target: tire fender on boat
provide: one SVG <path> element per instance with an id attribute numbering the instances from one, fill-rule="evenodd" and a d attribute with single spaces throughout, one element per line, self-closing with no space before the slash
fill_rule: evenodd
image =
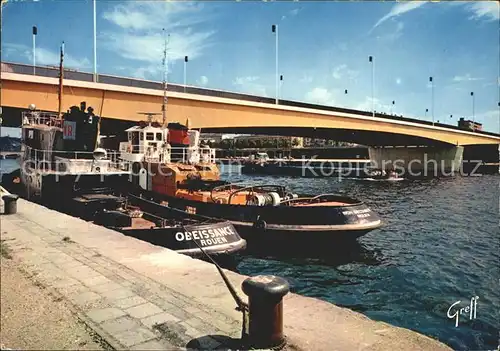
<path id="1" fill-rule="evenodd" d="M 254 228 L 256 229 L 265 230 L 267 226 L 267 224 L 264 220 L 260 219 L 260 217 L 259 215 L 253 225 Z"/>

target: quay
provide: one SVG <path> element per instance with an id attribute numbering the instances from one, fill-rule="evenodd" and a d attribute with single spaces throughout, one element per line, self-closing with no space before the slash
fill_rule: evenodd
<path id="1" fill-rule="evenodd" d="M 299 166 L 303 164 L 310 164 L 312 165 L 328 163 L 331 164 L 355 164 L 360 166 L 367 165 L 371 162 L 369 159 L 330 159 L 308 158 L 296 158 L 292 159 L 282 158 L 272 158 L 267 161 L 274 163 L 280 163 L 290 165 L 294 165 Z M 236 165 L 248 160 L 245 158 L 217 158 L 216 161 L 223 164 L 227 164 Z"/>
<path id="2" fill-rule="evenodd" d="M 2 268 L 6 267 L 6 260 L 32 280 L 33 284 L 48 292 L 58 303 L 68 303 L 73 313 L 110 349 L 126 349 L 235 349 L 232 345 L 241 337 L 242 315 L 235 308 L 235 303 L 214 265 L 179 254 L 171 250 L 140 241 L 80 219 L 56 212 L 19 198 L 16 214 L 1 215 Z M 452 350 L 448 346 L 416 332 L 372 320 L 359 313 L 316 299 L 289 293 L 283 301 L 284 333 L 287 338 L 286 350 Z M 226 271 L 227 276 L 242 297 L 241 285 L 246 276 Z M 2 313 L 2 334 L 11 327 L 11 319 L 4 319 Z M 6 344 L 1 347 L 16 349 L 20 346 Z M 44 323 L 38 327 L 47 330 L 51 327 Z M 1 301 L 3 306 L 10 301 Z M 51 319 L 49 310 L 46 319 Z"/>

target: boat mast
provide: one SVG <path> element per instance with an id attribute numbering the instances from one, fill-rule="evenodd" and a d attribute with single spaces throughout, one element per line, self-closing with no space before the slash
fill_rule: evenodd
<path id="1" fill-rule="evenodd" d="M 162 107 L 162 113 L 163 120 L 162 122 L 164 128 L 166 124 L 166 116 L 167 94 L 167 81 L 168 69 L 167 52 L 167 48 L 170 37 L 170 34 L 166 35 L 165 29 L 163 29 L 164 36 L 164 40 L 163 71 L 164 69 L 163 76 L 163 91 L 164 91 Z"/>
<path id="2" fill-rule="evenodd" d="M 63 67 L 64 53 L 64 41 L 63 41 L 61 46 L 60 53 L 60 57 L 59 78 L 59 85 L 58 98 L 59 102 L 58 109 L 58 118 L 62 118 L 61 112 L 62 108 L 63 88 L 63 81 L 64 71 Z"/>

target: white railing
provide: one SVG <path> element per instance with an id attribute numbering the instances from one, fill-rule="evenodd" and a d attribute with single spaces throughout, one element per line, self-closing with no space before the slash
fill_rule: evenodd
<path id="1" fill-rule="evenodd" d="M 210 149 L 195 147 L 169 147 L 165 149 L 162 147 L 152 148 L 150 147 L 146 149 L 143 145 L 132 144 L 128 142 L 121 142 L 119 148 L 120 153 L 122 158 L 128 160 L 134 155 L 141 156 L 143 155 L 145 161 L 190 163 L 194 164 L 202 162 L 205 163 L 215 163 L 216 159 L 215 154 L 215 149 Z M 169 155 L 167 156 L 164 155 L 165 150 Z"/>
<path id="2" fill-rule="evenodd" d="M 49 172 L 52 171 L 74 173 L 100 173 L 107 172 L 128 171 L 129 168 L 127 163 L 120 160 L 118 151 L 106 150 L 106 158 L 94 157 L 94 152 L 78 151 L 42 150 L 33 148 L 23 144 L 22 163 L 21 167 L 28 167 L 32 169 Z"/>
<path id="3" fill-rule="evenodd" d="M 63 127 L 63 119 L 59 118 L 56 114 L 48 112 L 36 111 L 22 111 L 22 125 L 44 125 L 61 128 Z"/>

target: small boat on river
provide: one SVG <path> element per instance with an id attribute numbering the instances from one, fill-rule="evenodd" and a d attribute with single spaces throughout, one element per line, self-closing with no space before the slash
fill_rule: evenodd
<path id="1" fill-rule="evenodd" d="M 129 194 L 125 205 L 121 208 L 111 211 L 104 210 L 96 214 L 94 223 L 119 231 L 126 235 L 174 250 L 179 253 L 195 257 L 205 257 L 201 249 L 211 256 L 228 255 L 243 250 L 246 246 L 246 241 L 240 237 L 233 225 L 228 221 L 220 220 L 193 214 L 153 202 L 145 198 Z"/>
<path id="2" fill-rule="evenodd" d="M 120 143 L 120 159 L 132 164 L 132 181 L 138 186 L 141 194 L 159 203 L 164 201 L 169 207 L 214 218 L 230 221 L 248 242 L 249 246 L 256 242 L 274 242 L 284 247 L 292 243 L 319 245 L 324 241 L 330 241 L 334 239 L 357 238 L 382 225 L 381 218 L 363 202 L 352 198 L 333 194 L 307 195 L 297 194 L 280 185 L 249 185 L 233 184 L 221 180 L 219 170 L 215 162 L 215 151 L 207 146 L 199 146 L 199 131 L 189 129 L 187 125 L 170 122 L 167 126 L 152 122 L 152 116 L 149 121 L 128 129 L 128 141 Z"/>

